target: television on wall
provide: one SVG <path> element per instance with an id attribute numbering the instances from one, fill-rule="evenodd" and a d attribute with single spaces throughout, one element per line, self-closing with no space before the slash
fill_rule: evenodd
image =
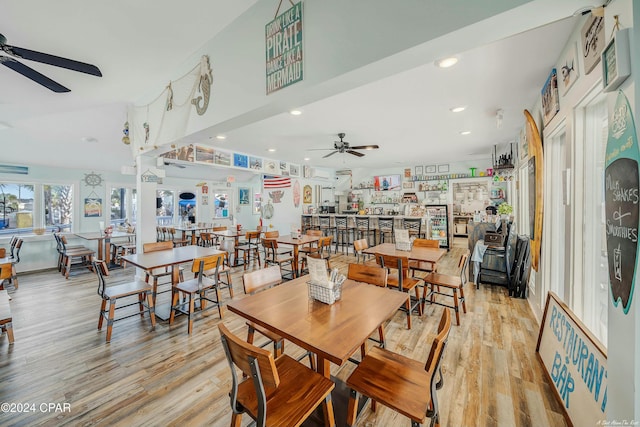
<path id="1" fill-rule="evenodd" d="M 401 190 L 401 177 L 398 173 L 398 175 L 394 175 L 374 176 L 374 187 L 376 191 L 390 191 Z"/>

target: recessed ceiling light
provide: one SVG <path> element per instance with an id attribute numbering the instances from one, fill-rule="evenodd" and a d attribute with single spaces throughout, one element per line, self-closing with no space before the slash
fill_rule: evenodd
<path id="1" fill-rule="evenodd" d="M 81 138 L 82 142 L 87 143 L 97 143 L 98 141 L 99 140 L 93 137 L 83 137 Z"/>
<path id="2" fill-rule="evenodd" d="M 456 113 L 464 111 L 467 108 L 464 106 L 457 106 L 459 107 L 454 107 L 450 108 L 450 111 Z"/>
<path id="3" fill-rule="evenodd" d="M 467 130 L 466 130 L 464 131 L 463 131 L 458 132 L 462 135 L 468 135 L 472 132 Z"/>
<path id="4" fill-rule="evenodd" d="M 303 113 L 299 110 L 295 110 L 295 109 L 290 111 L 290 114 L 295 116 L 300 115 Z"/>
<path id="5" fill-rule="evenodd" d="M 227 139 L 226 138 L 226 136 L 224 135 L 218 135 L 217 134 L 216 139 L 221 140 Z"/>
<path id="6" fill-rule="evenodd" d="M 308 161 L 311 159 L 309 157 L 305 157 L 304 160 L 304 161 Z"/>
<path id="7" fill-rule="evenodd" d="M 266 150 L 269 152 L 274 152 L 277 150 L 274 148 L 270 148 Z"/>
<path id="8" fill-rule="evenodd" d="M 0 130 L 3 130 L 11 128 L 12 127 L 8 124 L 4 122 L 0 122 Z"/>
<path id="9" fill-rule="evenodd" d="M 436 61 L 435 60 L 435 65 L 439 67 L 440 68 L 447 68 L 451 67 L 457 63 L 459 58 L 455 57 L 446 57 L 448 58 L 443 58 Z"/>

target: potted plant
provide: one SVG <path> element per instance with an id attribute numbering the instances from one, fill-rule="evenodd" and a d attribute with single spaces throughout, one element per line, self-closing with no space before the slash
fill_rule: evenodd
<path id="1" fill-rule="evenodd" d="M 509 204 L 505 202 L 502 202 L 498 207 L 498 214 L 500 214 L 503 219 L 509 219 L 509 217 L 512 213 L 513 211 L 513 207 Z"/>

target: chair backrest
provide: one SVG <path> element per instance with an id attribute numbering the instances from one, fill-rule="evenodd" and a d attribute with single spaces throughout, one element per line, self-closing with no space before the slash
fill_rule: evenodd
<path id="1" fill-rule="evenodd" d="M 0 288 L 2 285 L 2 281 L 12 278 L 12 263 L 3 263 L 5 264 L 0 264 Z"/>
<path id="2" fill-rule="evenodd" d="M 370 225 L 370 218 L 367 216 L 355 216 L 354 220 L 356 228 L 360 229 L 364 229 L 368 230 Z"/>
<path id="3" fill-rule="evenodd" d="M 422 221 L 420 218 L 403 218 L 402 224 L 404 229 L 416 231 L 421 231 L 421 227 Z"/>
<path id="4" fill-rule="evenodd" d="M 392 217 L 378 217 L 378 228 L 381 230 L 393 230 L 394 226 L 394 218 Z"/>
<path id="5" fill-rule="evenodd" d="M 387 281 L 388 271 L 384 268 L 371 265 L 359 264 L 353 263 L 348 265 L 348 271 L 347 278 L 353 280 L 383 287 L 387 287 Z"/>
<path id="6" fill-rule="evenodd" d="M 143 245 L 143 253 L 153 252 L 158 251 L 173 249 L 173 242 L 169 241 L 165 241 L 161 242 L 157 242 L 145 243 Z"/>
<path id="7" fill-rule="evenodd" d="M 334 236 L 327 236 L 319 239 L 318 247 L 319 249 L 318 251 L 321 256 L 324 256 L 329 257 L 331 252 L 331 244 L 333 237 Z"/>
<path id="8" fill-rule="evenodd" d="M 0 248 L 0 258 L 2 258 L 6 257 L 6 249 L 4 248 Z"/>
<path id="9" fill-rule="evenodd" d="M 441 362 L 442 354 L 446 345 L 451 327 L 451 311 L 445 308 L 441 317 L 437 334 L 432 344 L 425 366 L 425 371 L 432 373 L 431 378 L 433 384 L 436 376 L 435 373 Z"/>
<path id="10" fill-rule="evenodd" d="M 409 278 L 409 260 L 407 256 L 395 256 L 377 253 L 376 252 L 375 256 L 377 264 L 386 269 L 398 269 L 398 276 L 399 284 L 402 286 L 403 279 Z"/>
<path id="11" fill-rule="evenodd" d="M 307 230 L 306 234 L 310 236 L 319 237 L 323 236 L 323 232 L 320 230 Z"/>
<path id="12" fill-rule="evenodd" d="M 353 242 L 355 251 L 360 254 L 363 250 L 368 249 L 369 245 L 368 244 L 367 239 L 358 239 Z"/>
<path id="13" fill-rule="evenodd" d="M 248 231 L 245 233 L 245 237 L 248 243 L 255 243 L 260 237 L 260 231 Z"/>
<path id="14" fill-rule="evenodd" d="M 14 251 L 12 251 L 12 258 L 14 259 L 14 263 L 19 263 L 20 261 L 20 251 L 23 243 L 23 239 L 19 238 L 18 238 L 16 243 L 14 247 Z"/>
<path id="15" fill-rule="evenodd" d="M 106 262 L 103 260 L 92 260 L 93 269 L 96 274 L 98 278 L 98 286 L 97 293 L 104 299 L 104 293 L 106 284 L 104 277 L 109 275 L 109 271 Z"/>
<path id="16" fill-rule="evenodd" d="M 222 344 L 229 364 L 232 376 L 231 405 L 234 410 L 237 406 L 238 389 L 239 383 L 234 365 L 238 367 L 247 377 L 253 378 L 253 380 L 249 379 L 253 383 L 257 399 L 257 410 L 256 422 L 258 426 L 264 426 L 266 423 L 266 415 L 267 405 L 266 400 L 265 387 L 276 388 L 280 385 L 280 381 L 273 355 L 270 351 L 252 345 L 232 334 L 225 325 L 219 322 L 218 327 L 220 332 Z"/>
<path id="17" fill-rule="evenodd" d="M 416 247 L 437 248 L 439 248 L 440 244 L 440 240 L 430 239 L 426 239 L 416 238 L 413 242 L 413 246 Z"/>
<path id="18" fill-rule="evenodd" d="M 348 219 L 346 215 L 342 215 L 340 216 L 334 216 L 334 219 L 336 227 L 341 228 L 347 228 L 348 223 Z"/>
<path id="19" fill-rule="evenodd" d="M 227 227 L 225 226 L 215 226 L 217 227 L 213 227 L 212 231 L 223 231 L 227 230 Z"/>
<path id="20" fill-rule="evenodd" d="M 218 275 L 220 267 L 224 264 L 226 253 L 219 254 L 204 257 L 196 258 L 193 261 L 191 270 L 194 274 L 194 277 L 198 279 L 198 285 L 202 284 L 205 276 L 204 272 L 212 272 L 208 274 L 214 281 L 217 286 L 218 280 Z"/>
<path id="21" fill-rule="evenodd" d="M 276 265 L 270 267 L 253 271 L 243 274 L 243 282 L 244 292 L 247 294 L 252 294 L 278 284 L 282 283 L 282 279 L 280 267 Z"/>
<path id="22" fill-rule="evenodd" d="M 266 231 L 264 234 L 264 238 L 269 239 L 271 239 L 279 237 L 279 232 L 278 230 L 274 230 L 272 231 Z"/>
<path id="23" fill-rule="evenodd" d="M 277 243 L 274 239 L 270 238 L 263 238 L 262 240 L 261 238 L 261 243 L 264 249 L 265 253 L 265 257 L 272 260 L 275 260 L 277 253 Z"/>
<path id="24" fill-rule="evenodd" d="M 318 216 L 319 224 L 320 227 L 322 228 L 326 228 L 330 227 L 330 221 L 331 217 L 327 215 L 328 216 Z"/>
<path id="25" fill-rule="evenodd" d="M 462 287 L 463 286 L 467 283 L 467 269 L 469 262 L 470 252 L 471 251 L 467 250 L 461 255 L 458 265 L 458 269 L 460 273 L 461 283 Z"/>

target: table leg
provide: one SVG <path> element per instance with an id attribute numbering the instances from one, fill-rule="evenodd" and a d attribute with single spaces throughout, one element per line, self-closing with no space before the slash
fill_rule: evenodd
<path id="1" fill-rule="evenodd" d="M 105 258 L 103 258 L 104 253 L 103 252 L 103 241 L 104 239 L 100 238 L 102 239 L 98 239 L 98 259 L 103 260 L 105 260 Z M 108 266 L 109 263 L 109 260 L 106 260 Z"/>
<path id="2" fill-rule="evenodd" d="M 333 408 L 333 400 L 325 400 L 322 404 L 323 411 L 324 415 L 325 426 L 332 427 L 336 425 Z M 330 372 L 330 362 L 326 359 L 319 355 L 317 355 L 317 368 L 318 372 L 326 378 L 331 379 Z"/>
<path id="3" fill-rule="evenodd" d="M 294 277 L 296 277 L 296 278 L 300 276 L 299 269 L 298 261 L 299 251 L 299 246 L 297 245 L 293 245 L 293 262 L 294 266 L 293 267 L 294 273 Z"/>

